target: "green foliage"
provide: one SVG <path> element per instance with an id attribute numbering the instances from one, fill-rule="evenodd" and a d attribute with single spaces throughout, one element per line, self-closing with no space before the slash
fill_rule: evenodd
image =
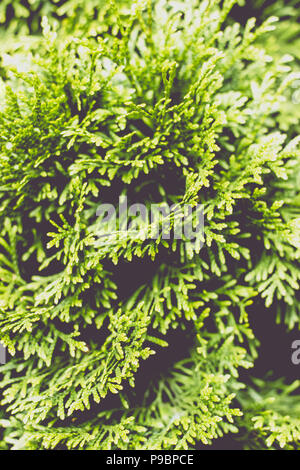
<path id="1" fill-rule="evenodd" d="M 300 113 L 299 109 L 300 97 L 299 66 L 300 52 L 300 4 L 298 0 L 287 0 L 289 1 L 277 0 L 272 2 L 265 0 L 255 0 L 253 3 L 253 14 L 262 20 L 274 15 L 280 19 L 277 26 L 277 31 L 275 35 L 271 33 L 264 36 L 261 40 L 264 48 L 284 66 L 292 66 L 294 70 L 298 72 L 298 78 L 295 79 L 287 91 L 287 99 L 282 101 L 278 123 L 281 129 L 291 135 L 296 132 L 299 125 Z M 240 2 L 247 8 L 246 1 Z"/>
<path id="2" fill-rule="evenodd" d="M 231 406 L 235 393 L 228 393 L 228 389 L 232 380 L 229 374 L 223 373 L 228 369 L 225 364 L 219 366 L 218 361 L 222 354 L 228 355 L 232 354 L 234 358 L 231 362 L 231 366 L 234 370 L 241 365 L 248 368 L 248 363 L 244 361 L 245 350 L 236 347 L 228 339 L 221 346 L 218 354 L 213 361 L 204 359 L 196 351 L 192 352 L 191 357 L 175 365 L 171 375 L 160 381 L 154 390 L 155 398 L 145 397 L 144 403 L 133 407 L 123 398 L 123 408 L 121 420 L 119 417 L 120 409 L 114 409 L 99 413 L 97 417 L 86 423 L 71 427 L 51 427 L 30 423 L 23 423 L 13 417 L 13 426 L 15 430 L 11 443 L 14 449 L 37 449 L 41 448 L 53 449 L 59 444 L 69 449 L 78 448 L 84 448 L 89 450 L 118 448 L 123 449 L 171 449 L 174 445 L 178 449 L 188 449 L 197 440 L 207 444 L 214 438 L 221 436 L 227 432 L 236 432 L 237 428 L 233 423 L 234 417 L 242 415 L 240 410 Z M 2 426 L 11 427 L 11 421 L 2 420 Z"/>
<path id="3" fill-rule="evenodd" d="M 0 92 L 0 338 L 12 356 L 1 368 L 1 447 L 17 449 L 65 448 L 70 449 L 186 449 L 209 444 L 226 433 L 242 433 L 247 446 L 297 448 L 299 439 L 298 396 L 280 382 L 255 381 L 256 388 L 246 389 L 239 372 L 252 366 L 260 351 L 253 330 L 253 305 L 274 309 L 274 321 L 282 321 L 290 328 L 300 324 L 298 295 L 299 283 L 300 218 L 299 179 L 300 155 L 296 121 L 283 127 L 293 86 L 299 75 L 295 67 L 264 43 L 264 38 L 276 38 L 276 18 L 271 17 L 257 27 L 251 18 L 244 28 L 228 16 L 235 1 L 168 1 L 106 2 L 68 0 L 57 6 L 54 1 L 11 2 L 15 17 L 9 22 L 5 1 L 0 7 L 3 37 L 11 37 L 2 54 Z M 115 238 L 96 216 L 100 203 L 118 204 L 118 197 L 127 195 L 129 204 L 140 202 L 149 207 L 157 201 L 181 206 L 202 204 L 205 219 L 204 236 L 193 245 L 189 240 L 148 236 L 156 226 L 146 223 L 142 227 L 143 236 L 136 237 L 119 226 Z M 150 362 L 155 366 L 172 339 L 172 330 L 181 332 L 183 357 L 150 380 L 144 372 L 145 392 L 138 393 L 137 383 Z M 296 410 L 292 417 L 286 414 L 291 405 Z"/>
<path id="4" fill-rule="evenodd" d="M 255 379 L 254 386 L 250 388 L 245 392 L 241 393 L 240 397 L 240 401 L 243 407 L 246 411 L 241 425 L 246 431 L 243 437 L 246 449 L 256 449 L 260 450 L 269 448 L 275 450 L 282 448 L 289 450 L 299 450 L 300 427 L 299 412 L 299 398 L 292 393 L 299 388 L 299 380 L 288 386 L 281 379 L 274 381 L 270 380 L 266 381 Z M 249 436 L 249 429 L 251 429 L 251 435 Z"/>

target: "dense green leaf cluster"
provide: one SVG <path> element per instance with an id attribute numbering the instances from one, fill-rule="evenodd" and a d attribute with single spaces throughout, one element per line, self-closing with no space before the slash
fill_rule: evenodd
<path id="1" fill-rule="evenodd" d="M 281 381 L 255 380 L 250 386 L 245 371 L 252 367 L 260 351 L 253 331 L 254 309 L 272 308 L 275 320 L 290 328 L 300 325 L 299 297 L 300 206 L 299 183 L 300 155 L 296 104 L 290 99 L 300 75 L 292 57 L 271 47 L 282 22 L 272 15 L 258 26 L 252 17 L 243 27 L 229 15 L 235 0 L 172 1 L 156 0 L 111 2 L 71 0 L 63 2 L 33 0 L 28 2 L 0 2 L 1 41 L 8 37 L 0 63 L 0 338 L 12 357 L 1 368 L 1 447 L 5 449 L 186 449 L 208 444 L 227 433 L 238 433 L 246 448 L 299 448 L 300 430 L 298 383 L 287 386 Z M 205 218 L 204 236 L 194 244 L 171 237 L 133 237 L 120 229 L 116 238 L 108 235 L 96 214 L 100 203 L 118 205 L 119 197 L 126 196 L 130 204 L 164 202 L 177 207 L 201 204 Z M 182 337 L 181 355 L 160 373 L 160 358 L 171 345 L 173 329 Z M 148 379 L 148 363 L 159 370 Z M 153 228 L 145 223 L 143 234 L 149 234 Z"/>

